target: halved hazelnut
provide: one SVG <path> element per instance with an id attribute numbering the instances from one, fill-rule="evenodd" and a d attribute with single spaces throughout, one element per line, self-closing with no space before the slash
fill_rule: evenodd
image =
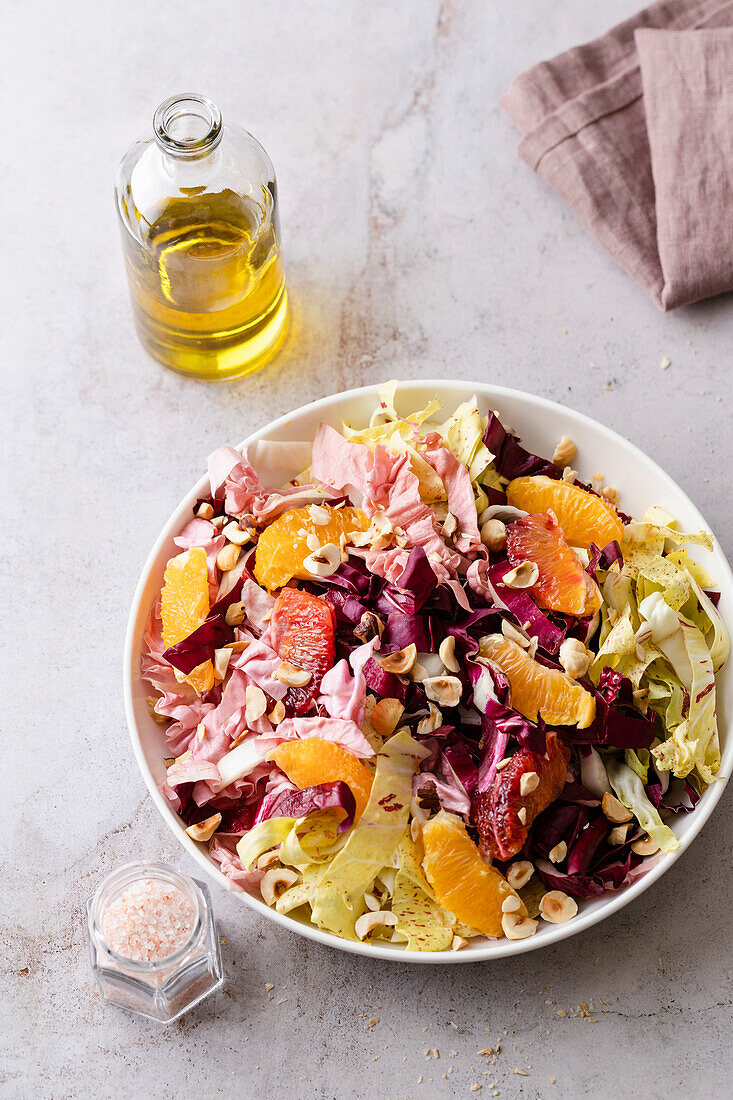
<path id="1" fill-rule="evenodd" d="M 427 717 L 423 718 L 418 722 L 417 729 L 417 734 L 425 734 L 430 733 L 439 728 L 443 723 L 442 711 L 433 703 L 429 701 L 429 713 Z"/>
<path id="2" fill-rule="evenodd" d="M 263 898 L 269 907 L 275 905 L 281 893 L 298 880 L 298 874 L 294 871 L 287 868 L 274 868 L 266 872 L 260 883 L 260 891 Z"/>
<path id="3" fill-rule="evenodd" d="M 207 520 L 212 520 L 214 516 L 214 510 L 211 504 L 204 501 L 198 507 L 195 513 L 197 517 Z"/>
<path id="4" fill-rule="evenodd" d="M 284 720 L 286 713 L 284 704 L 281 700 L 276 702 L 272 709 L 268 714 L 269 721 L 274 725 L 279 725 Z"/>
<path id="5" fill-rule="evenodd" d="M 444 534 L 450 538 L 455 532 L 458 526 L 456 517 L 448 510 L 442 529 Z"/>
<path id="6" fill-rule="evenodd" d="M 455 676 L 426 677 L 422 682 L 428 699 L 443 707 L 457 707 L 460 701 L 462 692 L 462 682 Z"/>
<path id="7" fill-rule="evenodd" d="M 448 635 L 442 641 L 439 648 L 439 656 L 443 664 L 448 671 L 456 673 L 460 671 L 460 665 L 455 655 L 455 637 L 452 635 Z"/>
<path id="8" fill-rule="evenodd" d="M 251 541 L 251 532 L 248 530 L 242 530 L 236 521 L 232 521 L 223 527 L 222 533 L 227 539 L 231 543 L 241 547 L 245 544 Z"/>
<path id="9" fill-rule="evenodd" d="M 502 928 L 507 939 L 516 940 L 527 938 L 535 934 L 538 926 L 538 921 L 534 920 L 519 913 L 504 913 L 502 916 Z"/>
<path id="10" fill-rule="evenodd" d="M 354 928 L 358 938 L 362 940 L 372 933 L 375 928 L 379 926 L 386 926 L 393 927 L 397 925 L 397 915 L 390 911 L 370 911 L 363 914 L 356 920 Z"/>
<path id="11" fill-rule="evenodd" d="M 548 853 L 550 861 L 555 864 L 559 864 L 566 858 L 568 849 L 566 841 L 561 841 L 553 847 Z"/>
<path id="12" fill-rule="evenodd" d="M 389 736 L 394 732 L 404 711 L 404 706 L 397 698 L 386 698 L 379 701 L 374 708 L 370 717 L 370 721 L 376 732 L 382 736 Z"/>
<path id="13" fill-rule="evenodd" d="M 520 778 L 520 795 L 525 796 L 536 790 L 539 785 L 540 779 L 538 773 L 533 771 L 529 771 L 522 774 Z"/>
<path id="14" fill-rule="evenodd" d="M 505 897 L 502 902 L 501 909 L 503 913 L 517 912 L 521 909 L 522 903 L 520 898 L 515 894 L 510 894 Z"/>
<path id="15" fill-rule="evenodd" d="M 559 660 L 566 674 L 576 680 L 585 675 L 590 665 L 591 656 L 582 642 L 574 638 L 567 638 L 562 642 L 559 652 Z"/>
<path id="16" fill-rule="evenodd" d="M 566 435 L 563 435 L 555 448 L 552 459 L 553 464 L 562 467 L 568 466 L 575 459 L 577 452 L 577 447 L 574 441 Z"/>
<path id="17" fill-rule="evenodd" d="M 279 862 L 280 856 L 280 848 L 276 848 L 264 853 L 258 857 L 256 864 L 257 869 L 261 870 L 265 870 L 272 866 L 275 863 Z"/>
<path id="18" fill-rule="evenodd" d="M 631 851 L 640 856 L 650 856 L 656 854 L 660 849 L 659 844 L 647 835 L 640 838 L 631 844 Z"/>
<path id="19" fill-rule="evenodd" d="M 606 792 L 602 798 L 602 810 L 607 819 L 615 824 L 620 824 L 631 821 L 633 815 L 631 811 L 617 798 L 613 794 Z"/>
<path id="20" fill-rule="evenodd" d="M 279 665 L 275 672 L 276 678 L 288 686 L 299 687 L 307 685 L 312 680 L 312 672 L 299 668 L 288 661 L 282 661 Z"/>
<path id="21" fill-rule="evenodd" d="M 359 623 L 354 628 L 354 635 L 363 642 L 369 641 L 376 637 L 381 638 L 384 628 L 384 624 L 380 618 L 373 612 L 368 611 L 363 613 Z"/>
<path id="22" fill-rule="evenodd" d="M 308 507 L 308 511 L 310 518 L 315 525 L 323 526 L 328 525 L 330 518 L 330 514 L 328 509 L 322 505 L 310 504 Z"/>
<path id="23" fill-rule="evenodd" d="M 332 575 L 341 566 L 341 548 L 333 543 L 326 543 L 304 559 L 304 565 L 308 572 L 315 576 L 323 577 Z"/>
<path id="24" fill-rule="evenodd" d="M 384 671 L 398 675 L 402 675 L 408 673 L 415 663 L 417 656 L 417 646 L 412 642 L 410 645 L 387 656 L 376 660 L 377 662 Z"/>
<path id="25" fill-rule="evenodd" d="M 203 821 L 190 826 L 185 830 L 187 835 L 197 842 L 206 842 L 213 836 L 221 823 L 222 819 L 221 813 L 216 813 Z"/>
<path id="26" fill-rule="evenodd" d="M 624 844 L 632 827 L 632 823 L 628 822 L 627 823 L 615 826 L 608 835 L 608 844 L 612 846 L 616 846 Z"/>
<path id="27" fill-rule="evenodd" d="M 530 640 L 509 622 L 504 619 L 501 626 L 502 634 L 508 639 L 514 642 L 523 648 L 527 648 L 530 644 Z"/>
<path id="28" fill-rule="evenodd" d="M 578 911 L 578 905 L 574 898 L 559 890 L 552 890 L 543 895 L 539 902 L 540 912 L 543 918 L 551 923 L 563 923 L 576 915 Z"/>
<path id="29" fill-rule="evenodd" d="M 248 724 L 255 722 L 265 714 L 267 706 L 267 699 L 265 693 L 260 687 L 251 684 L 247 686 L 245 693 L 245 712 L 246 720 Z"/>
<path id="30" fill-rule="evenodd" d="M 534 872 L 534 867 L 531 862 L 524 860 L 520 860 L 512 863 L 508 868 L 506 874 L 506 879 L 509 885 L 515 890 L 519 890 L 529 882 Z"/>
<path id="31" fill-rule="evenodd" d="M 219 569 L 225 572 L 233 569 L 237 562 L 241 553 L 241 547 L 229 542 L 217 553 L 216 563 Z"/>
<path id="32" fill-rule="evenodd" d="M 232 655 L 232 649 L 224 647 L 216 650 L 214 656 L 214 672 L 215 678 L 221 681 L 225 678 Z"/>
<path id="33" fill-rule="evenodd" d="M 514 589 L 523 589 L 531 587 L 536 584 L 539 578 L 539 570 L 537 564 L 531 561 L 524 561 L 507 572 L 502 579 L 502 583 L 507 586 Z"/>
<path id="34" fill-rule="evenodd" d="M 226 625 L 232 627 L 240 625 L 244 620 L 246 616 L 246 609 L 245 605 L 242 601 L 238 601 L 231 604 L 226 611 L 225 618 Z"/>

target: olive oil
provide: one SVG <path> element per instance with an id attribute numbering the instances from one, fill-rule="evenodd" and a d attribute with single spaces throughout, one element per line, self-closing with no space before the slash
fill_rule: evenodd
<path id="1" fill-rule="evenodd" d="M 143 345 L 161 364 L 187 375 L 208 380 L 227 380 L 254 372 L 271 359 L 286 338 L 288 305 L 280 240 L 276 176 L 269 156 L 253 136 L 235 125 L 223 125 L 219 110 L 210 99 L 191 93 L 171 97 L 158 107 L 153 118 L 153 130 L 132 145 L 118 168 L 116 195 L 126 269 L 137 330 Z"/>
<path id="2" fill-rule="evenodd" d="M 222 193 L 172 197 L 151 226 L 138 222 L 140 241 L 123 227 L 123 244 L 136 324 L 141 341 L 157 360 L 179 371 L 211 379 L 239 376 L 256 370 L 278 350 L 286 334 L 288 306 L 277 226 L 266 209 L 252 200 L 225 189 Z"/>

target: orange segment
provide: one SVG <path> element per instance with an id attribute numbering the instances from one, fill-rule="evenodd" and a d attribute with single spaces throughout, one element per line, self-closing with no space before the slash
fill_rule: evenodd
<path id="1" fill-rule="evenodd" d="M 425 853 L 422 868 L 439 903 L 455 915 L 459 921 L 493 937 L 502 937 L 502 902 L 509 896 L 519 897 L 497 869 L 483 860 L 477 847 L 470 838 L 461 819 L 442 810 L 422 827 L 422 836 Z M 520 902 L 520 914 L 526 915 L 525 905 Z"/>
<path id="2" fill-rule="evenodd" d="M 510 482 L 506 489 L 508 504 L 530 513 L 553 511 L 566 538 L 571 545 L 588 548 L 593 541 L 601 549 L 611 541 L 623 539 L 623 525 L 613 506 L 608 502 L 571 483 L 552 479 L 543 475 L 519 477 Z"/>
<path id="3" fill-rule="evenodd" d="M 330 543 L 339 546 L 342 535 L 348 535 L 353 532 L 366 530 L 371 523 L 360 509 L 346 507 L 337 509 L 325 504 L 287 510 L 271 523 L 261 535 L 256 548 L 254 575 L 259 584 L 270 590 L 280 588 L 293 578 L 308 579 L 312 576 L 304 567 L 304 559 L 312 553 L 307 543 L 308 535 L 314 535 L 321 546 Z M 327 523 L 317 522 L 327 516 Z"/>
<path id="4" fill-rule="evenodd" d="M 539 606 L 562 613 L 583 617 L 590 616 L 601 607 L 601 595 L 598 588 L 566 541 L 561 527 L 556 523 L 552 514 L 539 513 L 529 515 L 507 526 L 506 546 L 508 559 L 513 566 L 527 560 L 535 563 L 539 570 L 539 580 L 529 590 Z"/>
<path id="5" fill-rule="evenodd" d="M 170 560 L 166 568 L 161 596 L 161 613 L 163 642 L 167 648 L 185 639 L 204 622 L 209 612 L 209 589 L 206 552 L 200 547 L 193 547 Z M 213 687 L 214 681 L 212 661 L 208 660 L 195 668 L 189 675 L 181 678 L 192 685 L 199 695 Z"/>
<path id="6" fill-rule="evenodd" d="M 355 756 L 335 743 L 319 738 L 307 738 L 300 740 L 282 742 L 269 756 L 294 784 L 301 789 L 324 783 L 343 781 L 350 787 L 356 802 L 355 821 L 359 820 L 367 804 L 374 777 Z"/>
<path id="7" fill-rule="evenodd" d="M 591 725 L 595 716 L 595 698 L 579 684 L 560 670 L 543 666 L 532 658 L 516 643 L 499 634 L 484 636 L 479 642 L 480 655 L 494 662 L 505 672 L 511 687 L 510 705 L 531 721 L 536 721 L 539 714 L 548 725 L 575 725 L 582 729 Z"/>

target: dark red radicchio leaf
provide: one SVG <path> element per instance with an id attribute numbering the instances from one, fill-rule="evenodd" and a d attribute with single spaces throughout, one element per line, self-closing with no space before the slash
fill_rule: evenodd
<path id="1" fill-rule="evenodd" d="M 606 545 L 603 549 L 599 549 L 595 543 L 591 543 L 589 550 L 589 563 L 587 567 L 587 571 L 594 580 L 597 580 L 597 570 L 600 568 L 607 571 L 615 562 L 622 562 L 622 553 L 619 545 L 617 541 L 613 540 Z"/>
<path id="2" fill-rule="evenodd" d="M 313 812 L 326 809 L 340 809 L 344 811 L 344 816 L 338 827 L 339 834 L 349 828 L 353 822 L 355 811 L 355 801 L 351 789 L 342 780 L 313 786 L 300 790 L 285 789 L 268 794 L 259 802 L 222 811 L 222 822 L 217 833 L 227 835 L 242 835 L 264 820 L 277 817 L 300 819 Z"/>
<path id="3" fill-rule="evenodd" d="M 563 729 L 563 737 L 572 744 L 608 745 L 617 748 L 649 748 L 657 732 L 658 716 L 651 710 L 645 715 L 634 705 L 632 683 L 613 669 L 606 667 L 602 669 L 598 689 L 587 679 L 582 681 L 583 687 L 596 697 L 596 715 L 592 724 L 586 729 L 568 727 Z"/>
<path id="4" fill-rule="evenodd" d="M 489 578 L 499 598 L 529 635 L 536 637 L 540 646 L 551 654 L 557 653 L 567 633 L 567 624 L 562 628 L 540 609 L 527 591 L 523 589 L 514 589 L 503 584 L 503 577 L 512 567 L 509 560 L 492 563 L 489 567 Z"/>
<path id="5" fill-rule="evenodd" d="M 496 414 L 489 411 L 487 426 L 483 436 L 483 442 L 494 456 L 495 465 L 500 474 L 510 480 L 522 476 L 541 474 L 556 479 L 562 478 L 562 469 L 550 462 L 528 451 L 521 446 L 519 438 L 504 427 Z"/>

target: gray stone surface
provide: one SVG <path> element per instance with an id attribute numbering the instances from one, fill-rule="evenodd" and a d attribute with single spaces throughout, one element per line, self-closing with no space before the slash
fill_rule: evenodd
<path id="1" fill-rule="evenodd" d="M 639 3 L 534 0 L 504 5 L 473 0 L 198 3 L 39 3 L 4 9 L 3 258 L 0 265 L 6 427 L 3 433 L 6 594 L 3 730 L 0 1095 L 14 1097 L 438 1097 L 468 1095 L 512 1097 L 725 1096 L 730 1075 L 730 797 L 690 850 L 655 888 L 616 917 L 553 949 L 488 965 L 427 969 L 358 960 L 274 928 L 217 889 L 227 986 L 216 999 L 165 1031 L 104 1006 L 90 982 L 83 929 L 83 903 L 106 870 L 131 857 L 159 857 L 193 870 L 153 808 L 134 763 L 122 711 L 121 654 L 127 612 L 140 568 L 160 525 L 200 471 L 209 450 L 316 396 L 394 375 L 476 378 L 517 386 L 583 409 L 627 435 L 670 471 L 713 522 L 729 553 L 733 548 L 728 475 L 733 454 L 730 426 L 731 300 L 724 298 L 664 317 L 607 257 L 555 197 L 515 158 L 515 132 L 496 104 L 512 76 L 533 62 L 598 33 Z M 111 194 L 116 161 L 163 97 L 185 89 L 203 90 L 262 139 L 277 166 L 294 318 L 286 349 L 273 367 L 248 382 L 207 388 L 158 369 L 136 343 L 127 300 Z"/>

